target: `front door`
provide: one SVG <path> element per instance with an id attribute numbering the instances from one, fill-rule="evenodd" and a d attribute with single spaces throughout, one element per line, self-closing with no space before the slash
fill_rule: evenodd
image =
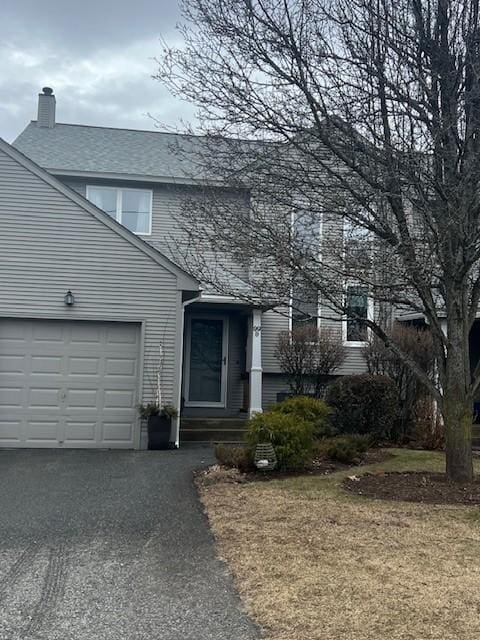
<path id="1" fill-rule="evenodd" d="M 187 323 L 186 368 L 186 387 L 185 392 L 186 406 L 209 407 L 225 407 L 227 366 L 228 318 L 218 316 L 199 316 L 189 316 Z"/>

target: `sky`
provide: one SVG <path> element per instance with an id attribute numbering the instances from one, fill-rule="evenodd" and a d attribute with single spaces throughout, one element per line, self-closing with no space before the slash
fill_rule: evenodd
<path id="1" fill-rule="evenodd" d="M 38 94 L 44 86 L 52 87 L 56 97 L 56 120 L 60 122 L 143 129 L 181 127 L 181 120 L 193 122 L 195 110 L 193 106 L 173 97 L 161 83 L 151 78 L 157 67 L 153 58 L 161 54 L 160 36 L 170 44 L 180 44 L 174 27 L 181 18 L 177 0 L 41 0 L 1 0 L 0 57 L 0 136 L 10 143 L 37 114 Z"/>

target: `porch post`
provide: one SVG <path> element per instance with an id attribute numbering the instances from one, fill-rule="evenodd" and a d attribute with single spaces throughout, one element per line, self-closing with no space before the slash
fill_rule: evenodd
<path id="1" fill-rule="evenodd" d="M 252 313 L 249 319 L 248 328 L 247 353 L 247 368 L 249 372 L 249 416 L 262 412 L 262 369 L 261 346 L 261 329 L 262 311 L 259 309 L 253 309 Z"/>

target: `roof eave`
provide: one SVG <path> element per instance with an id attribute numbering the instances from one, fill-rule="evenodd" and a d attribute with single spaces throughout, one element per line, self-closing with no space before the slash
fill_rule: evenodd
<path id="1" fill-rule="evenodd" d="M 73 170 L 61 169 L 53 167 L 44 167 L 45 170 L 57 177 L 70 177 L 86 179 L 105 180 L 112 180 L 136 182 L 170 184 L 177 185 L 200 186 L 225 186 L 225 181 L 205 178 L 195 178 L 184 176 L 175 176 L 136 174 L 107 172 L 89 171 Z"/>

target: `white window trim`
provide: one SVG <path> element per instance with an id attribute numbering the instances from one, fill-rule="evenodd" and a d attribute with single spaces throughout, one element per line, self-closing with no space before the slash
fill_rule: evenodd
<path id="1" fill-rule="evenodd" d="M 91 201 L 89 195 L 90 189 L 96 189 L 107 190 L 116 192 L 116 214 L 114 219 L 120 224 L 124 226 L 121 219 L 122 215 L 122 191 L 141 191 L 149 194 L 149 219 L 148 232 L 133 232 L 135 235 L 147 237 L 152 235 L 152 220 L 153 214 L 152 210 L 153 206 L 153 190 L 140 188 L 128 187 L 116 187 L 100 185 L 87 185 L 86 190 L 86 196 L 87 200 Z"/>
<path id="2" fill-rule="evenodd" d="M 322 260 L 323 227 L 324 221 L 323 211 L 320 215 L 318 234 L 318 260 L 320 264 Z M 288 330 L 291 335 L 293 328 L 293 287 L 290 292 L 288 322 Z M 320 292 L 317 292 L 317 314 L 316 323 L 317 331 L 320 331 L 321 327 L 321 297 Z M 290 214 L 290 220 L 291 230 L 294 231 L 295 219 L 295 212 L 293 209 Z M 301 204 L 297 203 L 299 208 L 301 208 Z"/>
<path id="3" fill-rule="evenodd" d="M 344 346 L 349 347 L 365 347 L 368 343 L 371 333 L 371 329 L 367 325 L 367 340 L 363 341 L 351 341 L 347 340 L 347 324 L 348 318 L 345 313 L 342 317 L 342 341 Z M 367 296 L 367 320 L 372 321 L 374 320 L 374 302 L 371 296 Z M 346 285 L 344 299 L 344 304 L 346 303 L 346 299 L 349 287 L 360 287 L 365 286 L 360 283 L 350 282 Z"/>

